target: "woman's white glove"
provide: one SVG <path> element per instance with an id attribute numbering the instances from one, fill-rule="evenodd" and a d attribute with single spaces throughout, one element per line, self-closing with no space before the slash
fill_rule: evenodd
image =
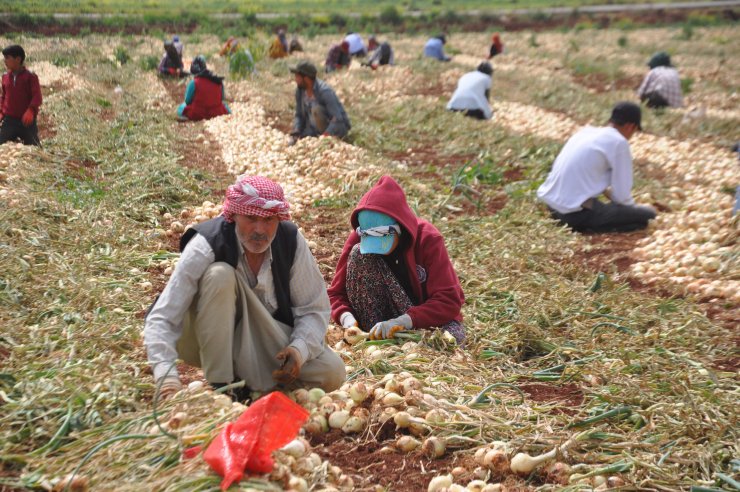
<path id="1" fill-rule="evenodd" d="M 405 314 L 396 318 L 378 323 L 369 331 L 369 340 L 374 340 L 389 339 L 394 337 L 395 333 L 412 328 L 412 320 L 408 314 Z"/>
<path id="2" fill-rule="evenodd" d="M 340 317 L 340 322 L 343 328 L 346 329 L 352 327 L 358 327 L 358 323 L 353 314 L 348 311 L 343 313 Z"/>

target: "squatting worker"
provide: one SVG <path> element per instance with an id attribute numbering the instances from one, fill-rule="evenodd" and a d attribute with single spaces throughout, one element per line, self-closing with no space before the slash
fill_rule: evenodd
<path id="1" fill-rule="evenodd" d="M 195 77 L 187 85 L 184 102 L 177 109 L 178 118 L 182 121 L 199 121 L 232 113 L 225 101 L 225 90 L 223 82 L 223 77 L 217 76 L 207 69 L 206 59 L 201 55 L 199 55 L 191 62 L 190 71 Z"/>
<path id="2" fill-rule="evenodd" d="M 665 52 L 658 52 L 653 55 L 648 63 L 650 70 L 643 80 L 638 90 L 638 96 L 649 108 L 660 108 L 668 106 L 673 107 L 681 107 L 683 103 L 682 90 L 680 78 L 677 69 L 672 66 L 670 56 Z"/>
<path id="3" fill-rule="evenodd" d="M 461 307 L 464 302 L 463 291 L 445 246 L 444 239 L 439 230 L 429 222 L 416 216 L 407 203 L 403 188 L 389 176 L 383 176 L 374 187 L 363 196 L 351 216 L 352 230 L 343 248 L 329 292 L 333 319 L 345 328 L 356 326 L 369 333 L 372 339 L 391 339 L 397 331 L 437 327 L 451 334 L 461 344 L 465 338 L 465 330 L 462 321 Z"/>
<path id="4" fill-rule="evenodd" d="M 296 66 L 289 69 L 294 75 L 297 88 L 295 94 L 296 103 L 295 117 L 291 134 L 291 144 L 304 137 L 314 137 L 322 135 L 344 138 L 351 128 L 350 120 L 343 106 L 330 86 L 322 80 L 316 78 L 317 72 L 315 65 L 307 61 L 301 61 Z"/>
<path id="5" fill-rule="evenodd" d="M 0 130 L 0 144 L 19 139 L 26 145 L 40 145 L 37 124 L 37 117 L 42 101 L 42 95 L 38 76 L 24 67 L 25 51 L 20 45 L 12 45 L 3 49 L 4 62 L 8 71 L 2 76 L 2 88 L 0 92 L 0 119 L 2 123 Z"/>
<path id="6" fill-rule="evenodd" d="M 549 208 L 553 217 L 577 231 L 610 232 L 625 232 L 646 228 L 650 219 L 656 218 L 656 212 L 652 207 L 636 205 L 631 193 L 633 183 L 632 158 L 628 141 L 641 127 L 641 111 L 638 105 L 628 102 L 620 102 L 614 106 L 609 122 L 605 127 L 586 126 L 569 139 L 557 157 L 547 178 L 537 191 L 537 195 Z M 602 194 L 611 201 L 605 204 L 598 198 Z"/>
<path id="7" fill-rule="evenodd" d="M 385 65 L 394 65 L 394 53 L 390 44 L 386 41 L 379 43 L 375 35 L 371 35 L 368 39 L 369 52 L 370 56 L 367 62 L 363 62 L 362 65 L 371 67 L 374 71 L 378 66 Z"/>
<path id="8" fill-rule="evenodd" d="M 467 116 L 482 120 L 491 118 L 492 114 L 492 110 L 489 104 L 490 92 L 492 81 L 493 67 L 487 62 L 483 62 L 478 66 L 476 70 L 465 74 L 459 79 L 456 89 L 451 98 L 447 106 L 447 110 L 462 112 Z"/>
<path id="9" fill-rule="evenodd" d="M 222 215 L 188 229 L 180 240 L 181 258 L 166 287 L 146 318 L 144 338 L 156 382 L 163 379 L 160 396 L 167 397 L 182 388 L 173 362 L 179 357 L 189 364 L 201 367 L 211 386 L 218 387 L 243 379 L 251 390 L 266 391 L 280 383 L 290 385 L 295 383 L 321 387 L 327 391 L 339 388 L 346 376 L 344 363 L 324 342 L 330 310 L 325 283 L 304 238 L 290 220 L 289 205 L 279 184 L 263 177 L 242 175 L 227 189 Z M 242 399 L 249 394 L 239 392 L 232 397 Z"/>

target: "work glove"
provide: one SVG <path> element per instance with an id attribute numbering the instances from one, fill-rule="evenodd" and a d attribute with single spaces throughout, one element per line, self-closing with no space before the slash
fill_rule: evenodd
<path id="1" fill-rule="evenodd" d="M 292 146 L 296 144 L 298 140 L 298 136 L 294 134 L 292 135 L 290 135 L 288 143 L 289 146 Z"/>
<path id="2" fill-rule="evenodd" d="M 409 315 L 405 314 L 399 317 L 378 323 L 369 331 L 369 340 L 380 340 L 393 338 L 396 333 L 402 331 L 412 328 L 412 321 Z"/>
<path id="3" fill-rule="evenodd" d="M 156 385 L 159 387 L 159 391 L 157 399 L 159 402 L 164 401 L 174 396 L 177 392 L 181 390 L 183 386 L 177 376 L 165 376 L 163 381 L 159 385 L 159 380 Z"/>
<path id="4" fill-rule="evenodd" d="M 343 328 L 346 329 L 352 327 L 358 327 L 358 321 L 354 318 L 353 314 L 348 311 L 343 313 L 340 317 L 340 322 Z"/>
<path id="5" fill-rule="evenodd" d="M 25 112 L 22 117 L 22 122 L 24 126 L 29 126 L 33 123 L 34 119 L 34 114 L 33 110 L 29 108 Z"/>
<path id="6" fill-rule="evenodd" d="M 299 351 L 295 347 L 289 346 L 282 350 L 276 355 L 276 359 L 282 362 L 281 368 L 273 371 L 272 376 L 275 381 L 286 385 L 292 383 L 298 378 L 303 361 Z"/>

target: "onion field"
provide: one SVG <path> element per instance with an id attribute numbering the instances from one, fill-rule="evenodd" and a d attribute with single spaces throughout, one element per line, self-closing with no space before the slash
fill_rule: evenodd
<path id="1" fill-rule="evenodd" d="M 350 228 L 349 215 L 360 197 L 385 173 L 404 186 L 411 209 L 440 228 L 465 292 L 464 319 L 468 337 L 464 347 L 438 332 L 409 331 L 392 340 L 374 341 L 331 324 L 326 339 L 347 365 L 348 382 L 338 391 L 303 388 L 287 395 L 312 413 L 297 440 L 275 453 L 272 473 L 247 477 L 229 490 L 497 491 L 678 490 L 740 490 L 740 350 L 740 221 L 732 213 L 735 189 L 740 183 L 740 161 L 730 148 L 740 136 L 740 68 L 735 61 L 740 29 L 718 26 L 690 30 L 673 27 L 502 33 L 506 52 L 493 59 L 492 120 L 480 121 L 444 110 L 459 78 L 484 60 L 491 33 L 452 33 L 448 38 L 449 64 L 421 58 L 425 35 L 379 35 L 393 45 L 397 65 L 371 70 L 354 61 L 349 70 L 322 77 L 335 89 L 353 124 L 347 141 L 324 137 L 287 144 L 295 103 L 295 82 L 287 67 L 306 57 L 321 67 L 333 36 L 303 39 L 305 52 L 280 60 L 258 59 L 257 73 L 245 79 L 226 78 L 226 92 L 233 114 L 199 123 L 177 123 L 175 115 L 188 81 L 159 79 L 150 64 L 161 55 L 162 39 L 148 36 L 16 37 L 1 42 L 25 46 L 28 67 L 39 75 L 45 100 L 38 119 L 43 148 L 4 144 L 0 154 L 0 490 L 216 491 L 221 481 L 199 452 L 247 407 L 209 389 L 199 369 L 179 366 L 186 389 L 164 402 L 153 402 L 155 388 L 142 340 L 144 312 L 177 267 L 179 237 L 187 227 L 220 214 L 225 188 L 241 173 L 266 175 L 281 184 L 290 198 L 293 218 L 307 239 L 328 285 Z M 584 124 L 604 125 L 615 102 L 634 99 L 651 53 L 669 51 L 685 85 L 685 108 L 643 112 L 643 131 L 631 138 L 637 202 L 653 204 L 661 211 L 647 230 L 625 234 L 578 235 L 556 224 L 534 194 L 566 139 Z M 222 38 L 182 34 L 186 60 L 203 53 L 215 74 L 228 75 L 228 62 L 217 55 Z M 267 45 L 271 40 L 262 33 L 248 43 Z"/>

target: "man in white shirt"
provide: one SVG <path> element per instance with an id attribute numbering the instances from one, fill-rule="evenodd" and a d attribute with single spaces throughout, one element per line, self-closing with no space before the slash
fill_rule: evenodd
<path id="1" fill-rule="evenodd" d="M 670 56 L 665 52 L 658 52 L 652 56 L 648 63 L 648 65 L 651 69 L 645 77 L 638 90 L 638 96 L 649 108 L 659 108 L 668 106 L 673 107 L 681 107 L 683 103 L 681 82 L 677 70 L 672 66 Z"/>
<path id="2" fill-rule="evenodd" d="M 278 384 L 319 386 L 328 391 L 340 387 L 346 376 L 344 363 L 324 342 L 330 311 L 325 282 L 304 238 L 290 219 L 289 206 L 279 185 L 264 177 L 243 175 L 227 189 L 222 215 L 188 229 L 179 241 L 182 256 L 166 287 L 147 315 L 144 332 L 144 339 L 155 380 L 160 386 L 160 398 L 167 398 L 182 388 L 174 362 L 179 358 L 191 365 L 202 367 L 206 379 L 215 389 L 242 379 L 249 390 L 268 391 Z M 250 395 L 247 390 L 231 393 L 235 399 L 244 400 Z"/>
<path id="3" fill-rule="evenodd" d="M 363 57 L 367 55 L 367 50 L 360 34 L 353 32 L 348 32 L 344 39 L 349 45 L 349 52 L 350 56 L 357 57 Z"/>
<path id="4" fill-rule="evenodd" d="M 579 131 L 568 140 L 555 161 L 548 177 L 538 190 L 537 195 L 549 208 L 553 217 L 576 231 L 609 232 L 627 232 L 647 227 L 648 221 L 657 217 L 653 207 L 635 205 L 631 192 L 633 182 L 632 167 L 632 158 L 628 141 L 636 131 L 641 130 L 641 111 L 638 105 L 628 102 L 620 102 L 614 106 L 608 125 L 604 127 L 587 126 Z M 598 198 L 603 193 L 611 203 L 603 203 Z"/>
<path id="5" fill-rule="evenodd" d="M 477 67 L 476 71 L 470 72 L 463 75 L 458 82 L 457 87 L 450 100 L 447 106 L 448 110 L 464 112 L 465 116 L 481 119 L 490 119 L 492 115 L 492 111 L 489 103 L 490 91 L 492 84 L 492 77 L 493 69 L 489 62 L 483 62 Z"/>

